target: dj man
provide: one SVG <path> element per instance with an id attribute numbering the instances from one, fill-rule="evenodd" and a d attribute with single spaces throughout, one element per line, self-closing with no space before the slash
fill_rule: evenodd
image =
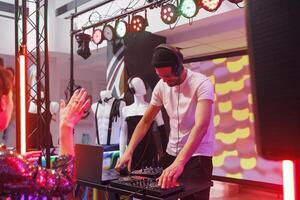
<path id="1" fill-rule="evenodd" d="M 177 48 L 164 44 L 156 47 L 153 53 L 152 64 L 160 80 L 155 87 L 153 91 L 151 101 L 144 115 L 136 127 L 130 142 L 124 154 L 116 165 L 116 169 L 120 169 L 122 166 L 127 165 L 130 171 L 131 165 L 132 155 L 138 143 L 142 140 L 155 117 L 160 110 L 162 105 L 164 106 L 170 118 L 170 130 L 169 139 L 165 155 L 160 160 L 164 170 L 158 181 L 158 185 L 162 188 L 170 188 L 176 186 L 178 178 L 186 179 L 195 181 L 205 179 L 210 180 L 212 175 L 212 160 L 214 140 L 214 131 L 213 122 L 214 106 L 213 102 L 214 94 L 214 89 L 210 80 L 202 74 L 193 72 L 183 66 L 183 55 Z M 209 199 L 210 188 L 204 190 L 182 199 Z"/>

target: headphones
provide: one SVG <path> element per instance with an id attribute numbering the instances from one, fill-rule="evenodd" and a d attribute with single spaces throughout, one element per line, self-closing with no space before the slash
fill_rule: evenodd
<path id="1" fill-rule="evenodd" d="M 172 72 L 175 76 L 179 77 L 183 71 L 184 67 L 183 66 L 183 56 L 179 49 L 166 44 L 161 44 L 154 48 L 153 53 L 160 49 L 165 49 L 169 51 L 174 55 L 175 55 L 176 59 L 176 63 L 178 63 L 174 66 L 170 66 L 172 67 Z"/>
<path id="2" fill-rule="evenodd" d="M 128 89 L 130 93 L 134 95 L 135 94 L 135 90 L 131 82 L 133 78 L 136 78 L 132 76 L 132 78 L 131 76 L 128 80 Z"/>

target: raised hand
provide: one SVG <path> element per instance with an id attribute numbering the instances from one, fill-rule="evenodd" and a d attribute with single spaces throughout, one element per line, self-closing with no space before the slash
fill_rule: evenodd
<path id="1" fill-rule="evenodd" d="M 60 154 L 63 155 L 74 155 L 74 143 L 73 138 L 74 126 L 79 122 L 83 115 L 85 110 L 87 109 L 90 104 L 90 99 L 87 99 L 88 94 L 87 93 L 84 89 L 80 89 L 75 91 L 67 105 L 66 104 L 64 100 L 61 100 L 60 107 Z"/>
<path id="2" fill-rule="evenodd" d="M 67 105 L 66 104 L 64 100 L 61 100 L 60 107 L 60 125 L 65 125 L 71 128 L 75 128 L 73 127 L 79 122 L 83 115 L 85 110 L 89 107 L 90 103 L 90 99 L 87 99 L 88 95 L 84 88 L 75 91 Z"/>

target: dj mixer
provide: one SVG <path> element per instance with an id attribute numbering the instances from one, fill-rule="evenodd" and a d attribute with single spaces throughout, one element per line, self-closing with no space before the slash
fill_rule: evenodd
<path id="1" fill-rule="evenodd" d="M 185 190 L 184 189 L 183 185 L 179 185 L 175 187 L 167 189 L 161 189 L 157 184 L 156 178 L 147 177 L 143 176 L 129 176 L 125 177 L 121 177 L 120 179 L 109 182 L 111 186 L 114 187 L 122 189 L 144 194 L 159 197 L 170 195 L 177 192 Z"/>

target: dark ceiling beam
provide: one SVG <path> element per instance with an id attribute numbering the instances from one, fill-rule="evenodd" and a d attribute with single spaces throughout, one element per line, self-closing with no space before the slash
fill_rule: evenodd
<path id="1" fill-rule="evenodd" d="M 62 6 L 56 9 L 55 14 L 56 12 L 56 17 L 57 17 L 63 14 L 73 10 L 75 9 L 75 0 L 74 0 L 70 2 L 65 4 Z M 77 6 L 78 7 L 88 2 L 93 1 L 91 0 L 77 0 L 76 4 Z M 101 4 L 105 1 L 103 0 L 103 1 L 98 4 Z"/>
<path id="2" fill-rule="evenodd" d="M 0 11 L 6 12 L 14 14 L 14 4 L 7 3 L 5 2 L 1 2 L 0 0 Z"/>

